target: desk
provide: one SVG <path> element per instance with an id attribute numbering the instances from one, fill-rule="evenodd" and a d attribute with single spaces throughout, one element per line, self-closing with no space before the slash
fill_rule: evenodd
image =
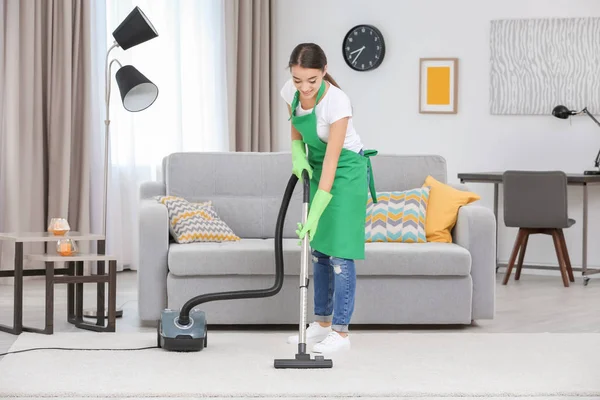
<path id="1" fill-rule="evenodd" d="M 582 186 L 583 190 L 583 210 L 582 233 L 582 273 L 584 284 L 586 286 L 589 280 L 589 275 L 600 273 L 600 270 L 588 270 L 587 265 L 588 229 L 588 185 L 600 184 L 600 175 L 588 175 L 567 173 L 567 184 L 573 186 Z M 494 185 L 494 214 L 498 222 L 498 187 L 503 181 L 503 172 L 486 172 L 464 173 L 459 173 L 458 177 L 462 183 L 468 182 L 479 183 L 490 183 Z M 498 224 L 496 224 L 496 235 L 498 228 Z"/>

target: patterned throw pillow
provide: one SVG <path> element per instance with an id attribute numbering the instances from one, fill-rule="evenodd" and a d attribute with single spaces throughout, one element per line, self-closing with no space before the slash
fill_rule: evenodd
<path id="1" fill-rule="evenodd" d="M 201 203 L 192 203 L 180 197 L 172 196 L 157 196 L 156 199 L 167 207 L 170 229 L 171 234 L 177 243 L 210 242 L 239 241 L 240 239 L 225 222 L 220 219 L 210 201 Z"/>
<path id="2" fill-rule="evenodd" d="M 365 242 L 394 242 L 417 243 L 426 243 L 426 220 L 428 200 L 430 191 L 428 186 L 404 191 L 377 192 L 377 204 L 369 197 L 367 204 L 367 212 L 365 232 Z"/>

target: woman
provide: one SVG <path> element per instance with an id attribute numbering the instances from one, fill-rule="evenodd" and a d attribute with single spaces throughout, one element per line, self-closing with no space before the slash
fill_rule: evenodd
<path id="1" fill-rule="evenodd" d="M 311 182 L 311 196 L 309 212 L 305 226 L 299 223 L 297 233 L 301 240 L 308 234 L 313 255 L 314 309 L 315 321 L 309 325 L 306 334 L 307 342 L 317 342 L 313 348 L 313 352 L 324 353 L 350 348 L 348 328 L 354 309 L 356 281 L 355 259 L 364 259 L 366 204 L 368 187 L 374 202 L 376 201 L 369 156 L 377 155 L 377 151 L 363 151 L 363 144 L 353 125 L 351 101 L 327 72 L 327 59 L 322 49 L 314 43 L 305 43 L 297 46 L 290 55 L 289 66 L 292 77 L 281 90 L 281 95 L 287 103 L 290 111 L 293 173 L 300 178 L 303 170 L 307 169 Z M 298 343 L 298 334 L 287 339 L 289 343 Z"/>

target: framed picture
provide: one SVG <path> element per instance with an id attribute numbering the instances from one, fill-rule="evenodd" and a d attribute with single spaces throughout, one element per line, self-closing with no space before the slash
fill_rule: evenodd
<path id="1" fill-rule="evenodd" d="M 419 113 L 457 114 L 458 58 L 420 58 L 420 65 L 419 94 Z"/>

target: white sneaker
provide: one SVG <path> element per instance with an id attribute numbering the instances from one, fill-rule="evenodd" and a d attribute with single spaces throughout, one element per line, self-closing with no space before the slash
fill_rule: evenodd
<path id="1" fill-rule="evenodd" d="M 316 353 L 329 353 L 342 350 L 348 350 L 351 348 L 349 336 L 344 337 L 334 331 L 333 331 L 327 335 L 327 337 L 320 342 L 315 344 L 312 350 Z"/>
<path id="2" fill-rule="evenodd" d="M 317 321 L 311 323 L 308 327 L 306 331 L 306 342 L 318 342 L 326 338 L 329 333 L 332 332 L 331 326 L 326 327 L 322 327 Z M 290 344 L 298 344 L 299 340 L 299 334 L 289 336 L 287 342 Z"/>

